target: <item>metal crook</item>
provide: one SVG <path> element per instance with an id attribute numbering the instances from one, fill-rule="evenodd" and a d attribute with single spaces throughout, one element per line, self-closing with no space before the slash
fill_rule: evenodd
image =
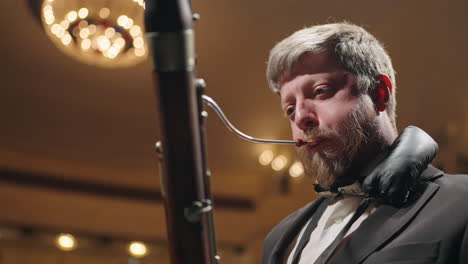
<path id="1" fill-rule="evenodd" d="M 279 140 L 263 139 L 255 138 L 245 134 L 233 126 L 230 122 L 226 117 L 221 109 L 218 105 L 213 99 L 208 96 L 204 95 L 202 95 L 202 100 L 215 111 L 219 118 L 223 123 L 232 133 L 236 135 L 242 139 L 255 143 L 279 144 L 285 144 L 296 145 L 297 143 L 296 141 L 288 140 Z"/>

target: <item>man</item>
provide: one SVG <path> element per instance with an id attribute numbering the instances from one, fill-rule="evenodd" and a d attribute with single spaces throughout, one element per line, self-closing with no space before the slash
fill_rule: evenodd
<path id="1" fill-rule="evenodd" d="M 271 88 L 280 95 L 282 108 L 290 123 L 294 139 L 308 143 L 298 147 L 298 153 L 307 174 L 317 179 L 316 189 L 321 197 L 287 217 L 272 230 L 265 240 L 264 263 L 468 263 L 468 211 L 465 206 L 464 199 L 468 193 L 468 177 L 464 175 L 448 175 L 429 165 L 436 152 L 423 133 L 416 133 L 408 127 L 398 139 L 395 117 L 396 102 L 395 97 L 396 86 L 393 67 L 389 56 L 380 43 L 370 34 L 361 27 L 345 23 L 316 26 L 300 30 L 279 43 L 272 49 L 268 63 L 267 76 Z"/>

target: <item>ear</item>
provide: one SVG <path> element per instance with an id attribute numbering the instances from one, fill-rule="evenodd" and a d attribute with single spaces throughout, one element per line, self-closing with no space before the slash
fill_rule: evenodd
<path id="1" fill-rule="evenodd" d="M 390 80 L 388 76 L 381 74 L 376 77 L 376 78 L 378 82 L 373 92 L 372 98 L 377 110 L 381 112 L 385 111 L 390 103 L 390 97 L 392 93 L 392 85 Z"/>

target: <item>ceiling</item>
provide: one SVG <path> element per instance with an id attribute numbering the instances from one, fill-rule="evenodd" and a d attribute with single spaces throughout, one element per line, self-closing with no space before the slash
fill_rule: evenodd
<path id="1" fill-rule="evenodd" d="M 159 139 L 157 101 L 153 88 L 150 59 L 131 68 L 105 69 L 79 63 L 58 50 L 46 35 L 25 1 L 0 1 L 2 40 L 0 44 L 1 89 L 0 104 L 0 167 L 10 180 L 0 181 L 0 206 L 11 213 L 0 216 L 0 222 L 130 236 L 164 241 L 165 237 L 163 209 L 158 193 L 160 189 L 154 143 Z M 313 24 L 345 20 L 364 26 L 384 43 L 393 60 L 397 73 L 398 124 L 400 129 L 410 124 L 420 126 L 441 141 L 442 150 L 438 163 L 449 171 L 457 169 L 455 154 L 468 156 L 467 123 L 468 108 L 465 103 L 468 96 L 468 86 L 465 78 L 468 41 L 468 2 L 464 0 L 440 1 L 342 1 L 278 0 L 244 1 L 193 1 L 193 10 L 202 16 L 196 27 L 197 75 L 206 81 L 208 95 L 215 99 L 235 126 L 251 136 L 276 139 L 289 139 L 288 123 L 281 114 L 277 96 L 270 92 L 264 77 L 265 65 L 269 50 L 275 43 L 299 28 Z M 230 134 L 210 111 L 207 125 L 208 163 L 213 175 L 212 190 L 221 201 L 215 212 L 219 241 L 228 245 L 245 243 L 254 237 L 261 238 L 274 223 L 312 197 L 306 180 L 291 182 L 289 194 L 280 191 L 277 179 L 271 169 L 258 165 L 258 155 L 267 148 L 293 159 L 293 148 L 248 143 Z M 46 177 L 40 185 L 32 180 L 22 182 L 12 177 Z M 99 195 L 109 190 L 131 190 L 130 194 Z M 142 192 L 149 192 L 152 198 L 137 199 Z M 48 180 L 61 183 L 55 186 L 47 185 Z M 241 221 L 243 227 L 231 228 Z M 86 190 L 95 185 L 95 191 Z M 76 183 L 68 188 L 67 182 Z"/>

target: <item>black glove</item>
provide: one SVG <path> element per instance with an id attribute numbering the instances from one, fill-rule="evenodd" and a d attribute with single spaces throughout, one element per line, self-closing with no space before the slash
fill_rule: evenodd
<path id="1" fill-rule="evenodd" d="M 414 126 L 410 126 L 405 128 L 398 138 L 394 141 L 389 150 L 380 162 L 374 168 L 363 181 L 362 186 L 362 190 L 382 203 L 400 207 L 406 202 L 412 188 L 417 181 L 420 174 L 434 158 L 438 151 L 438 144 L 424 131 Z"/>

